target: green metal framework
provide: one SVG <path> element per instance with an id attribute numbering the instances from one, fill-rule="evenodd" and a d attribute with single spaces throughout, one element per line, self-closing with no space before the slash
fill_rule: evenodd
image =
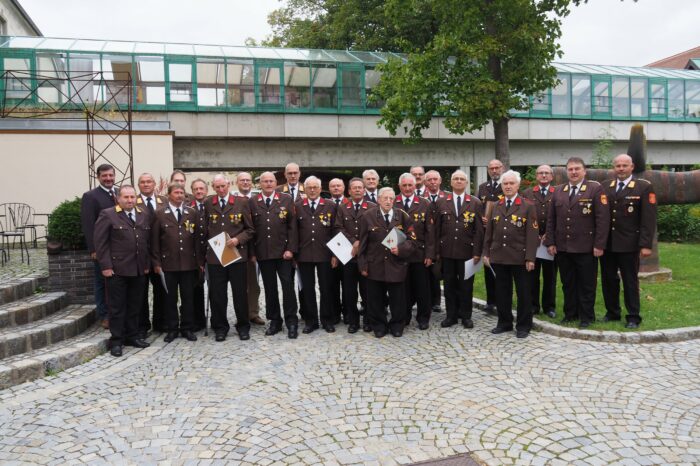
<path id="1" fill-rule="evenodd" d="M 14 78 L 0 83 L 0 97 L 6 104 L 25 99 L 28 106 L 41 104 L 27 97 L 27 87 L 38 86 L 31 76 L 38 74 L 53 75 L 60 79 L 88 72 L 102 72 L 107 82 L 85 91 L 85 97 L 96 102 L 106 101 L 111 95 L 110 87 L 128 84 L 132 87 L 132 106 L 135 111 L 378 114 L 381 103 L 368 103 L 368 97 L 380 78 L 377 66 L 393 59 L 405 60 L 405 55 L 379 52 L 292 49 L 73 39 L 61 38 L 0 36 L 0 73 L 11 71 Z M 557 86 L 538 95 L 529 97 L 530 110 L 512 112 L 513 117 L 572 119 L 678 121 L 700 121 L 700 71 L 555 63 L 560 81 Z M 52 96 L 48 90 L 42 100 L 55 98 L 60 105 L 60 92 Z"/>

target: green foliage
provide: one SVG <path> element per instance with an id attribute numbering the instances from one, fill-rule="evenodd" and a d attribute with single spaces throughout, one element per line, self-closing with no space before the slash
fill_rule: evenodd
<path id="1" fill-rule="evenodd" d="M 688 242 L 700 242 L 700 204 L 686 204 L 684 205 L 664 205 L 658 207 L 657 216 L 657 224 L 659 241 Z"/>
<path id="2" fill-rule="evenodd" d="M 80 208 L 81 200 L 77 196 L 75 199 L 62 202 L 51 214 L 48 224 L 48 235 L 51 240 L 60 241 L 64 249 L 83 249 L 86 247 L 85 240 L 81 227 L 80 218 Z"/>
<path id="3" fill-rule="evenodd" d="M 607 130 L 601 130 L 599 140 L 595 145 L 593 149 L 593 156 L 589 167 L 592 168 L 609 169 L 612 164 L 613 156 L 612 151 L 613 147 L 612 134 Z"/>

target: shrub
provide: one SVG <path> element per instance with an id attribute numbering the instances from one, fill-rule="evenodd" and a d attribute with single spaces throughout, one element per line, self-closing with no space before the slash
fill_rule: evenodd
<path id="1" fill-rule="evenodd" d="M 62 202 L 51 214 L 48 224 L 48 235 L 51 241 L 61 241 L 63 249 L 86 249 L 85 239 L 81 229 L 80 214 L 80 209 L 81 201 L 77 196 L 75 199 Z"/>
<path id="2" fill-rule="evenodd" d="M 683 205 L 667 205 L 659 206 L 658 211 L 657 224 L 659 241 L 692 242 L 700 242 L 700 205 L 696 204 L 687 204 Z"/>

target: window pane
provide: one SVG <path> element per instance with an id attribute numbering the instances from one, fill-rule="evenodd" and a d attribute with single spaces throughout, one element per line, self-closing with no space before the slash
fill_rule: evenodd
<path id="1" fill-rule="evenodd" d="M 685 94 L 685 98 L 686 112 L 688 117 L 695 118 L 700 118 L 700 81 L 687 81 L 686 84 Z"/>
<path id="2" fill-rule="evenodd" d="M 544 92 L 532 97 L 532 111 L 543 113 L 549 113 L 549 97 L 547 92 Z"/>
<path id="3" fill-rule="evenodd" d="M 668 118 L 684 118 L 684 84 L 682 80 L 668 80 Z"/>
<path id="4" fill-rule="evenodd" d="M 365 93 L 367 102 L 366 103 L 366 108 L 379 108 L 384 105 L 384 101 L 380 99 L 375 100 L 369 97 L 372 96 L 372 89 L 376 87 L 379 82 L 381 76 L 380 72 L 373 69 L 365 69 Z"/>
<path id="5" fill-rule="evenodd" d="M 37 54 L 37 89 L 39 103 L 58 104 L 65 103 L 68 99 L 67 63 L 65 54 Z"/>
<path id="6" fill-rule="evenodd" d="M 225 106 L 225 66 L 223 61 L 212 61 L 210 62 L 197 62 L 197 101 L 199 106 Z"/>
<path id="7" fill-rule="evenodd" d="M 31 95 L 32 85 L 30 77 L 30 58 L 4 58 L 4 71 L 12 71 L 11 75 L 7 75 L 6 86 L 6 97 L 10 99 L 23 99 Z"/>
<path id="8" fill-rule="evenodd" d="M 631 116 L 636 117 L 648 117 L 647 85 L 647 79 L 631 79 Z"/>
<path id="9" fill-rule="evenodd" d="M 237 62 L 227 61 L 228 104 L 234 106 L 254 107 L 255 103 L 254 74 L 254 68 L 252 62 Z"/>
<path id="10" fill-rule="evenodd" d="M 570 106 L 569 85 L 570 77 L 567 75 L 558 75 L 560 83 L 552 89 L 551 97 L 552 103 L 552 114 L 559 115 L 569 115 L 571 111 Z"/>
<path id="11" fill-rule="evenodd" d="M 128 91 L 127 86 L 130 86 L 131 62 L 131 56 L 104 56 L 102 60 L 102 75 L 105 82 L 102 88 L 101 93 L 102 99 L 106 102 L 124 104 L 128 104 Z"/>
<path id="12" fill-rule="evenodd" d="M 342 107 L 361 107 L 362 103 L 361 97 L 362 95 L 362 85 L 361 81 L 362 77 L 362 70 L 344 70 L 342 72 Z"/>
<path id="13" fill-rule="evenodd" d="M 666 91 L 664 83 L 651 83 L 650 89 L 651 95 L 651 115 L 665 115 L 666 111 Z"/>
<path id="14" fill-rule="evenodd" d="M 572 95 L 573 115 L 591 116 L 591 112 L 590 77 L 572 77 Z"/>
<path id="15" fill-rule="evenodd" d="M 312 72 L 313 100 L 315 108 L 337 108 L 337 91 L 336 80 L 337 82 L 336 66 L 319 64 L 314 66 Z"/>
<path id="16" fill-rule="evenodd" d="M 310 68 L 308 64 L 304 63 L 286 63 L 284 68 L 285 84 L 285 106 L 288 108 L 308 108 L 310 104 Z"/>
<path id="17" fill-rule="evenodd" d="M 193 102 L 192 65 L 187 63 L 169 63 L 169 77 L 170 87 L 169 98 L 170 102 L 188 103 Z"/>
<path id="18" fill-rule="evenodd" d="M 612 94 L 613 106 L 612 110 L 613 116 L 629 117 L 630 113 L 629 88 L 629 82 L 628 78 L 614 77 L 612 84 Z"/>
<path id="19" fill-rule="evenodd" d="M 281 104 L 280 68 L 276 67 L 267 67 L 263 66 L 258 68 L 258 80 L 260 92 L 260 103 L 265 104 L 273 104 L 277 105 Z"/>
<path id="20" fill-rule="evenodd" d="M 165 74 L 164 61 L 162 57 L 136 57 L 135 78 L 136 85 L 135 96 L 135 102 L 138 104 L 155 105 L 165 105 Z"/>
<path id="21" fill-rule="evenodd" d="M 610 95 L 609 83 L 606 81 L 601 82 L 595 82 L 594 87 L 594 113 L 609 113 L 610 111 L 609 97 Z"/>
<path id="22" fill-rule="evenodd" d="M 71 53 L 69 56 L 69 74 L 71 78 L 70 93 L 71 101 L 77 104 L 94 102 L 97 96 L 100 91 L 99 87 L 93 79 L 99 78 L 99 72 L 101 69 L 101 64 L 98 56 L 78 54 Z"/>

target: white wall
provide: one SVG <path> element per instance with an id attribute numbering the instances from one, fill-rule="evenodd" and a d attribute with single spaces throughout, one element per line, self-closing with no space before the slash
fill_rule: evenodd
<path id="1" fill-rule="evenodd" d="M 0 17 L 6 21 L 7 35 L 31 36 L 35 36 L 38 34 L 25 19 L 23 15 L 19 12 L 11 0 L 0 0 Z"/>

